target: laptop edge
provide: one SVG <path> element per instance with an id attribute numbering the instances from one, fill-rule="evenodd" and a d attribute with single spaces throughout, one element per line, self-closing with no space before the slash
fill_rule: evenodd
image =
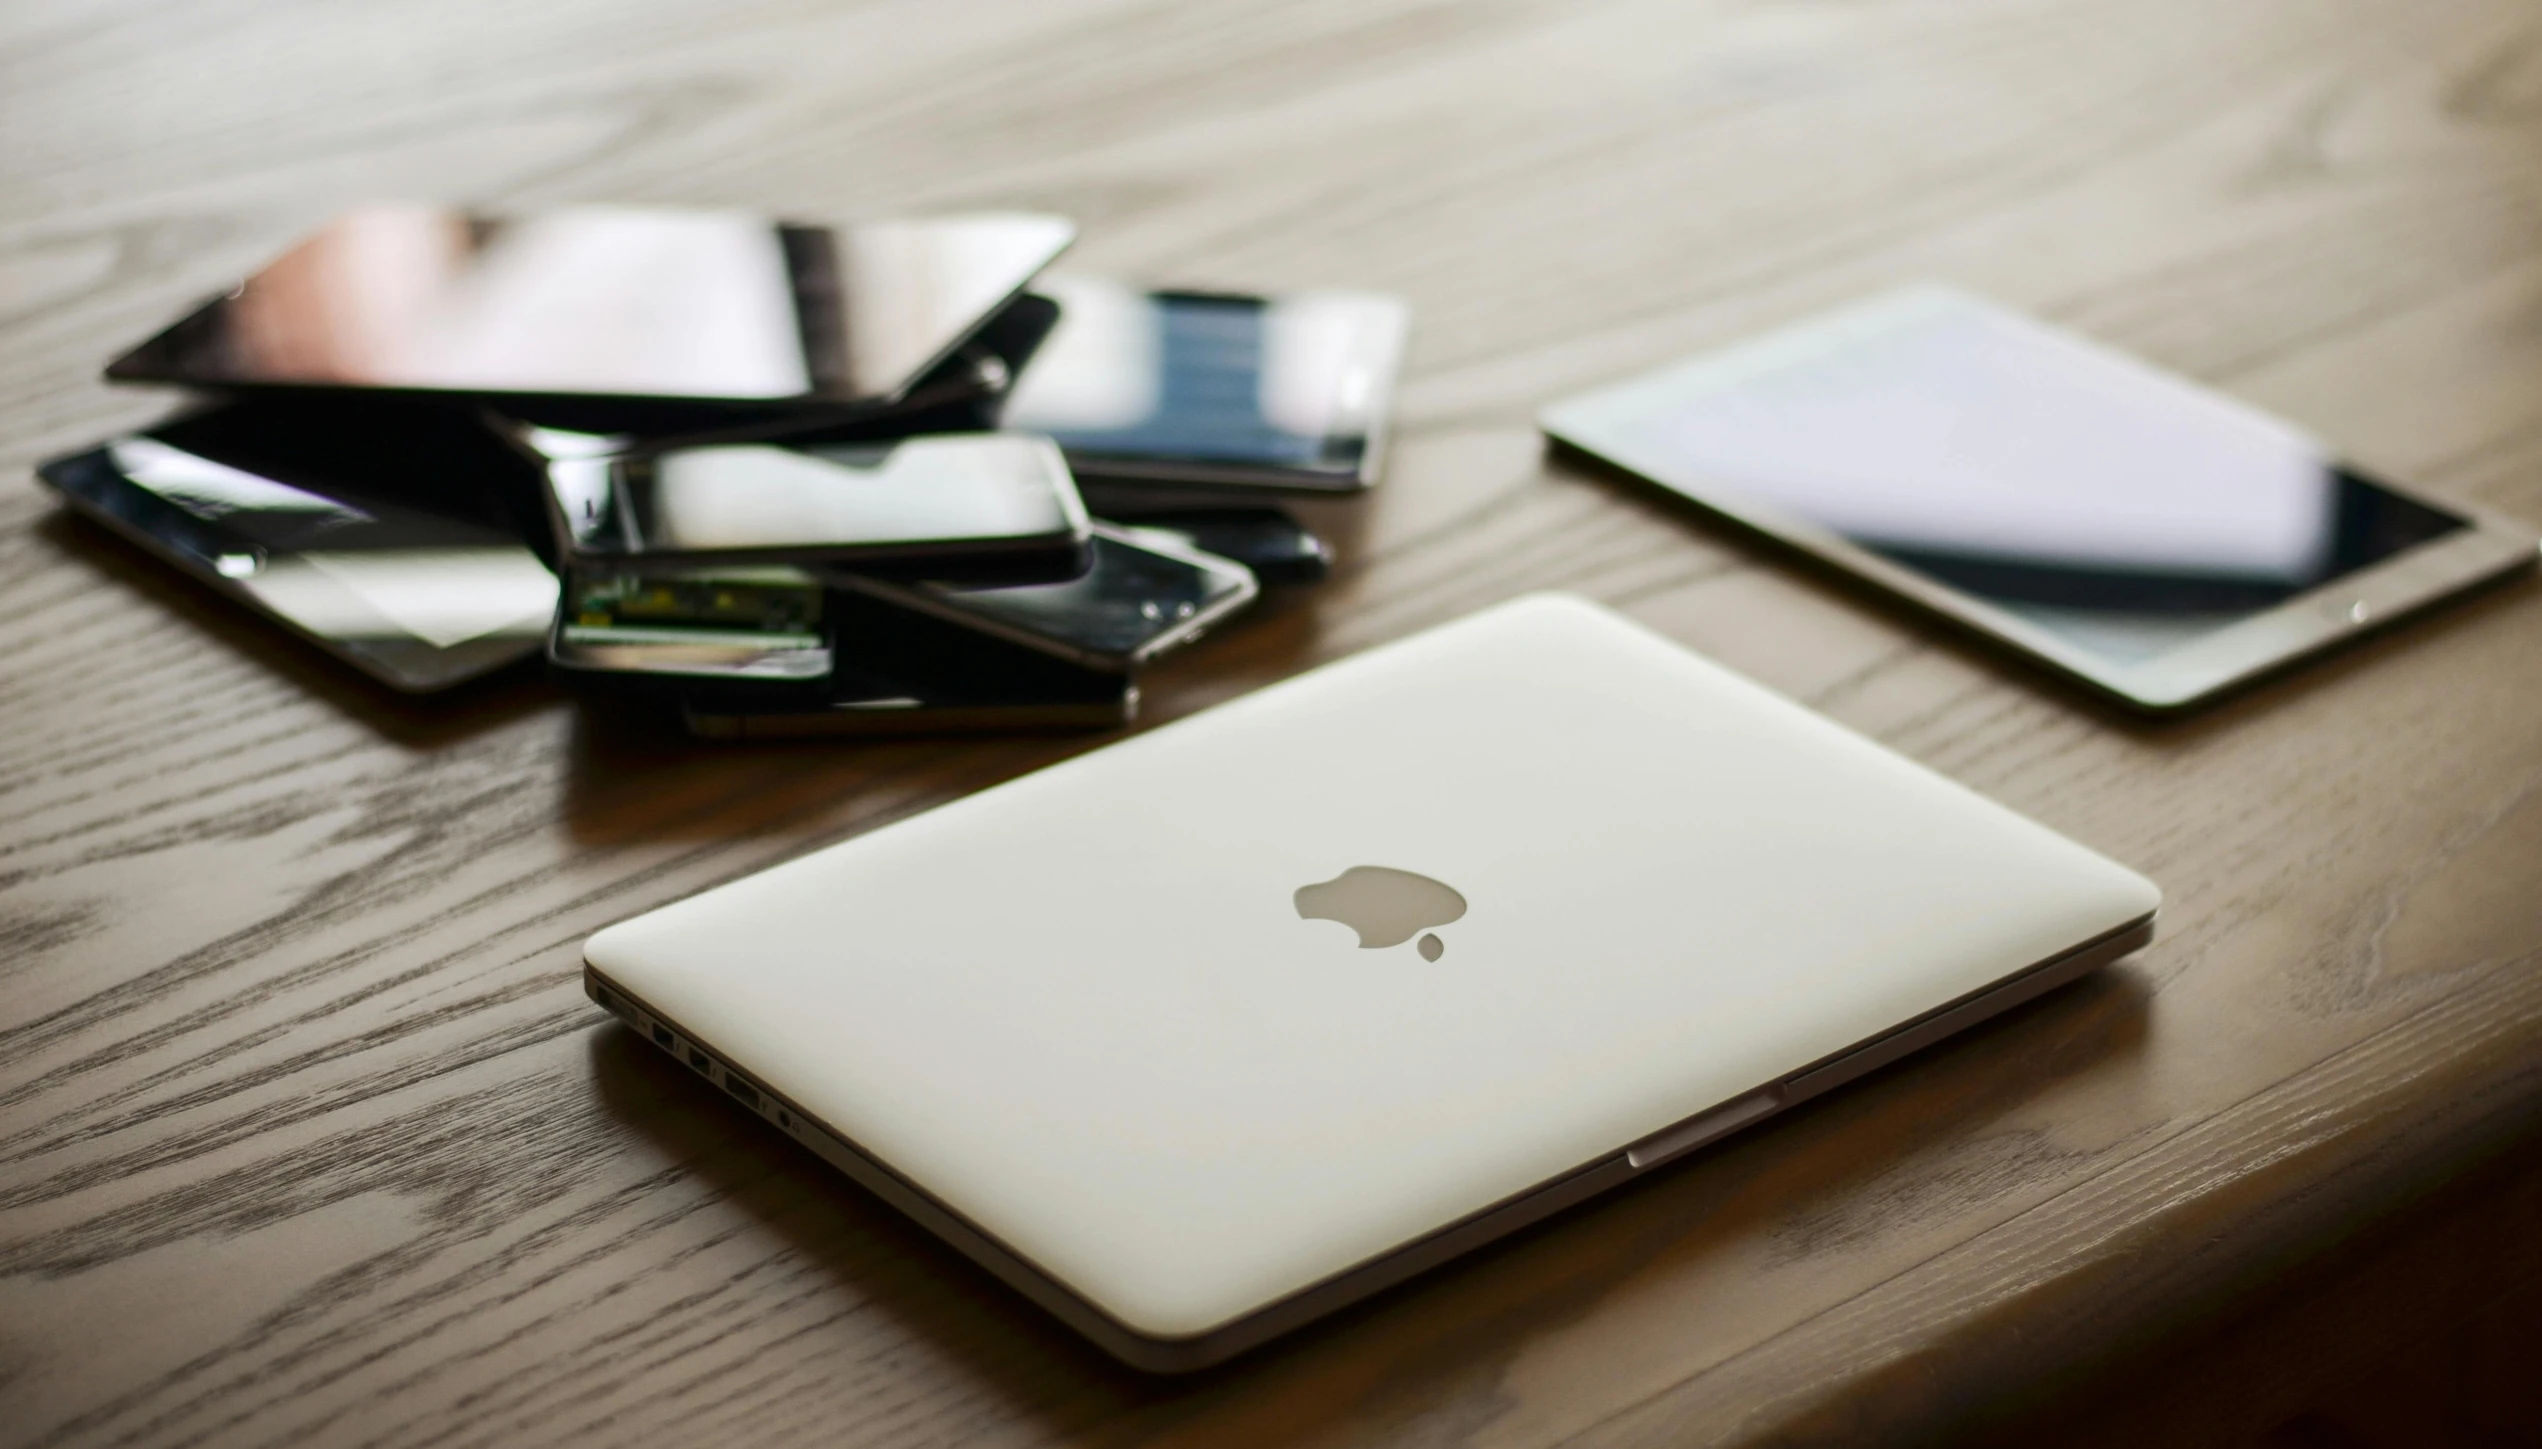
<path id="1" fill-rule="evenodd" d="M 726 1056 L 585 963 L 583 984 L 592 999 L 679 1061 L 1119 1359 L 1151 1373 L 1191 1372 L 1224 1361 L 1300 1325 L 1403 1281 L 1944 1039 L 2138 950 L 2154 939 L 2153 912 L 2088 942 L 2043 960 L 1909 1021 L 1685 1118 L 1657 1132 L 1200 1334 L 1175 1338 L 1151 1338 L 1121 1324 L 821 1122 L 728 1064 Z"/>

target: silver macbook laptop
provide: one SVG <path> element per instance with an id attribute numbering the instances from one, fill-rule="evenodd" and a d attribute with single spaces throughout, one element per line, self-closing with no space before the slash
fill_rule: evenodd
<path id="1" fill-rule="evenodd" d="M 2124 954 L 2148 941 L 2160 893 L 2145 879 L 1587 601 L 1543 595 L 1494 608 L 603 930 L 585 948 L 592 995 L 721 1088 L 1123 1359 L 1159 1371 L 1203 1366 L 1673 1159 Z"/>

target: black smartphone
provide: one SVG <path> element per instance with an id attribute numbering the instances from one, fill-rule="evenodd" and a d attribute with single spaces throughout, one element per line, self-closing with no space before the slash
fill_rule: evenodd
<path id="1" fill-rule="evenodd" d="M 990 433 L 953 434 L 797 447 L 766 443 L 632 444 L 619 437 L 525 427 L 517 435 L 543 462 L 557 551 L 578 570 L 651 572 L 744 564 L 823 565 L 872 573 L 996 581 L 1064 579 L 1084 571 L 1090 523 L 1059 452 L 1045 439 Z"/>
<path id="2" fill-rule="evenodd" d="M 1066 582 L 1020 586 L 972 586 L 939 582 L 907 583 L 846 574 L 832 576 L 839 585 L 1086 668 L 1125 673 L 1173 648 L 1188 643 L 1257 597 L 1260 586 L 1244 566 L 1152 537 L 1143 538 L 1116 527 L 1096 523 L 1092 531 L 1092 563 L 1081 577 Z"/>
<path id="3" fill-rule="evenodd" d="M 1057 300 L 1060 322 L 1004 402 L 1002 426 L 1054 437 L 1082 478 L 1259 492 L 1335 493 L 1362 490 L 1374 480 L 1388 407 L 1406 336 L 1408 312 L 1398 299 L 1378 294 L 1317 291 L 1268 296 L 1149 290 L 1095 279 L 1053 276 L 1035 284 L 1036 293 Z"/>
<path id="4" fill-rule="evenodd" d="M 217 388 L 362 389 L 552 403 L 676 404 L 698 409 L 854 409 L 888 406 L 951 355 L 1075 237 L 1065 218 L 1027 213 L 959 214 L 830 225 L 785 221 L 750 213 L 587 207 L 495 218 L 429 205 L 386 204 L 350 212 L 107 368 L 108 378 Z"/>
<path id="5" fill-rule="evenodd" d="M 1159 512 L 1125 511 L 1105 515 L 1103 519 L 1142 541 L 1156 541 L 1241 563 L 1264 585 L 1291 585 L 1318 582 L 1330 573 L 1331 555 L 1323 540 L 1284 511 L 1274 508 L 1225 508 Z"/>
<path id="6" fill-rule="evenodd" d="M 837 665 L 818 690 L 772 691 L 734 680 L 694 682 L 680 692 L 682 712 L 692 734 L 719 739 L 941 734 L 1015 730 L 1110 728 L 1134 719 L 1139 690 L 1125 674 L 1085 669 L 963 626 L 858 594 L 832 593 L 828 624 Z"/>
<path id="7" fill-rule="evenodd" d="M 73 508 L 214 589 L 261 612 L 393 688 L 414 693 L 443 689 L 538 653 L 555 611 L 558 582 L 540 556 L 521 541 L 534 473 L 468 411 L 388 406 L 314 408 L 292 401 L 250 401 L 219 406 L 40 465 L 37 474 Z"/>

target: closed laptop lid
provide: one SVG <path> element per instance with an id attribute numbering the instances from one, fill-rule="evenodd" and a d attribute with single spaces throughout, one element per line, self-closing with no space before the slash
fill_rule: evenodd
<path id="1" fill-rule="evenodd" d="M 1133 1333 L 1160 1339 L 1202 1334 L 2151 913 L 2159 893 L 2139 876 L 1590 603 L 1543 595 L 1501 606 L 648 914 L 591 938 L 592 965 Z"/>

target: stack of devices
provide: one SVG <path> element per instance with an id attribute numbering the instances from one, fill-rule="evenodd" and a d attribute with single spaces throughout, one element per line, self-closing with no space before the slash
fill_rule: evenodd
<path id="1" fill-rule="evenodd" d="M 506 218 L 395 204 L 349 213 L 111 364 L 110 379 L 195 388 L 199 402 L 168 422 L 41 465 L 39 475 L 76 509 L 402 691 L 436 691 L 542 652 L 557 673 L 605 698 L 667 702 L 701 735 L 722 737 L 1120 724 L 1135 712 L 1137 668 L 1243 609 L 1265 584 L 1311 583 L 1327 568 L 1326 546 L 1281 507 L 1283 497 L 1351 495 L 1372 483 L 1406 315 L 1390 297 L 1336 292 L 1269 297 L 1170 292 L 1041 274 L 1075 237 L 1062 217 L 994 212 L 815 226 L 735 213 L 585 208 Z"/>

